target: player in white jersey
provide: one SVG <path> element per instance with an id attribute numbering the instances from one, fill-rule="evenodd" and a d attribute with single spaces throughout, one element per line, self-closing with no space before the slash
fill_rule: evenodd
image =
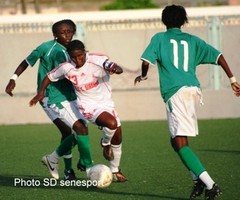
<path id="1" fill-rule="evenodd" d="M 120 172 L 119 168 L 122 151 L 122 138 L 121 123 L 114 106 L 114 103 L 111 96 L 112 92 L 111 86 L 109 82 L 110 76 L 112 73 L 119 74 L 123 72 L 121 67 L 109 60 L 108 56 L 100 54 L 92 54 L 86 52 L 84 44 L 78 40 L 73 40 L 68 47 L 68 52 L 73 62 L 67 62 L 63 63 L 49 73 L 48 74 L 43 81 L 41 88 L 38 93 L 30 102 L 31 105 L 35 104 L 42 99 L 45 89 L 51 82 L 55 82 L 64 78 L 66 78 L 73 83 L 78 99 L 79 109 L 86 119 L 95 124 L 102 127 L 103 133 L 101 144 L 103 148 L 103 154 L 106 159 L 110 161 L 110 169 L 112 170 L 115 180 L 121 182 L 127 181 L 127 178 Z"/>

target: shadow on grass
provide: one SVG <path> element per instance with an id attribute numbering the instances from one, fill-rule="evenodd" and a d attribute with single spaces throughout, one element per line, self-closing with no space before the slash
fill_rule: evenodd
<path id="1" fill-rule="evenodd" d="M 88 192 L 100 193 L 108 195 L 117 195 L 124 196 L 122 197 L 127 196 L 127 197 L 132 196 L 133 198 L 142 197 L 147 199 L 152 198 L 166 199 L 177 200 L 186 200 L 189 198 L 179 198 L 171 196 L 167 196 L 155 194 L 151 194 L 136 192 L 122 192 L 112 191 L 108 189 L 101 189 L 91 186 L 89 187 L 85 186 L 86 187 L 80 186 L 70 186 L 72 185 L 66 186 L 60 184 L 64 182 L 64 180 L 56 180 L 52 178 L 46 178 L 34 176 L 23 176 L 25 175 L 17 176 L 19 175 L 11 176 L 7 175 L 9 176 L 0 175 L 0 186 L 3 190 L 3 187 L 9 187 L 26 189 L 33 188 L 52 190 L 61 189 L 67 188 L 73 190 L 87 191 Z M 84 181 L 84 179 L 79 179 L 79 181 Z"/>

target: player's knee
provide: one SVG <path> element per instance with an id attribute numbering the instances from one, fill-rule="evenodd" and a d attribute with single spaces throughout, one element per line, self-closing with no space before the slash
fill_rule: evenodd
<path id="1" fill-rule="evenodd" d="M 70 127 L 66 125 L 63 121 L 58 118 L 53 121 L 53 122 L 57 127 L 61 133 L 62 137 L 62 139 L 66 138 L 67 136 L 71 135 L 72 131 Z"/>
<path id="2" fill-rule="evenodd" d="M 117 129 L 117 123 L 116 119 L 111 119 L 113 120 L 109 120 L 107 124 L 107 128 L 111 129 L 112 130 Z"/>
<path id="3" fill-rule="evenodd" d="M 85 122 L 86 121 L 80 120 L 79 120 L 75 122 L 73 126 L 73 129 L 77 135 L 88 135 L 88 131 L 87 126 Z"/>

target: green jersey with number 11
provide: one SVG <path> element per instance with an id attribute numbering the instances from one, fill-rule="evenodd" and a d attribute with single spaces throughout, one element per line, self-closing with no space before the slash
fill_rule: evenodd
<path id="1" fill-rule="evenodd" d="M 164 32 L 159 32 L 153 36 L 150 43 L 142 54 L 141 59 L 153 64 L 157 63 L 159 75 L 160 84 L 160 88 L 161 94 L 165 102 L 183 86 L 195 86 L 200 87 L 200 84 L 197 78 L 196 73 L 196 66 L 200 64 L 217 64 L 218 59 L 221 54 L 220 52 L 196 36 L 183 32 L 177 28 L 172 28 Z"/>

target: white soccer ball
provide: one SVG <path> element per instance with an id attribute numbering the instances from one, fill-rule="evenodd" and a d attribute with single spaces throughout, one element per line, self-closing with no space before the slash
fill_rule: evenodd
<path id="1" fill-rule="evenodd" d="M 112 173 L 109 167 L 103 164 L 96 164 L 98 165 L 94 165 L 90 170 L 88 175 L 91 181 L 93 181 L 94 185 L 96 185 L 97 188 L 105 188 L 109 186 L 112 183 L 113 177 Z"/>

